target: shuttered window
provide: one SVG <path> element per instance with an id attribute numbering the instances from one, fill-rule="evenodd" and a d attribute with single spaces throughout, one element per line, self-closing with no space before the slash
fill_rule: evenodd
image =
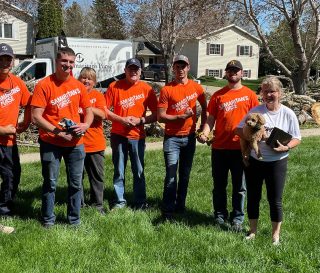
<path id="1" fill-rule="evenodd" d="M 218 78 L 222 78 L 222 76 L 223 70 L 221 69 L 206 69 L 206 72 L 207 76 Z"/>
<path id="2" fill-rule="evenodd" d="M 5 23 L 1 23 L 0 26 L 0 38 L 13 38 L 13 25 L 11 24 Z"/>
<path id="3" fill-rule="evenodd" d="M 250 56 L 251 58 L 252 54 L 252 46 L 242 45 L 238 45 L 237 48 L 237 56 Z"/>
<path id="4" fill-rule="evenodd" d="M 216 55 L 223 56 L 224 46 L 223 44 L 213 44 L 207 43 L 207 55 Z"/>
<path id="5" fill-rule="evenodd" d="M 243 72 L 243 78 L 251 78 L 251 70 L 249 69 L 244 69 Z"/>

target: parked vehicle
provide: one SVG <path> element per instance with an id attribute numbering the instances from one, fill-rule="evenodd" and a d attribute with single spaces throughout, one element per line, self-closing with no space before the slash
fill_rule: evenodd
<path id="1" fill-rule="evenodd" d="M 142 79 L 151 79 L 155 81 L 165 80 L 165 65 L 163 64 L 151 64 L 142 69 L 142 71 L 141 75 Z"/>
<path id="2" fill-rule="evenodd" d="M 119 74 L 123 73 L 126 60 L 132 57 L 132 42 L 121 40 L 93 39 L 75 38 L 67 37 L 66 39 L 68 46 L 74 50 L 76 54 L 75 66 L 73 70 L 73 75 L 77 78 L 82 68 L 87 66 L 96 69 L 97 81 L 102 81 Z M 61 44 L 59 37 L 53 37 L 36 41 L 36 57 L 32 59 L 26 59 L 13 69 L 13 72 L 27 82 L 33 81 L 37 81 L 51 74 L 55 71 L 55 59 L 58 48 Z"/>

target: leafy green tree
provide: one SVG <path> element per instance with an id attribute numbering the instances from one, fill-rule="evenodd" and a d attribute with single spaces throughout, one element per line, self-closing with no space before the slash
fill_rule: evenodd
<path id="1" fill-rule="evenodd" d="M 85 23 L 84 24 L 85 18 L 85 16 L 83 11 L 81 7 L 78 3 L 74 1 L 71 5 L 64 10 L 64 29 L 67 36 L 76 37 L 83 37 L 85 36 L 83 31 Z"/>
<path id="2" fill-rule="evenodd" d="M 101 38 L 108 39 L 117 39 L 121 40 L 126 38 L 124 30 L 124 24 L 121 17 L 116 5 L 113 0 L 93 0 L 93 6 L 94 18 L 96 23 L 95 25 L 96 27 L 95 32 L 100 35 Z"/>
<path id="3" fill-rule="evenodd" d="M 60 0 L 39 0 L 38 5 L 38 22 L 37 26 L 38 26 L 37 38 L 44 38 L 56 36 L 60 35 L 63 28 L 63 16 L 62 12 L 64 1 Z"/>

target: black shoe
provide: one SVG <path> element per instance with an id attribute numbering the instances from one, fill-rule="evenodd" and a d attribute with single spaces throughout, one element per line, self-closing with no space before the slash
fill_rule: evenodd
<path id="1" fill-rule="evenodd" d="M 106 214 L 106 212 L 104 208 L 102 207 L 97 207 L 98 212 L 103 216 L 107 215 Z"/>
<path id="2" fill-rule="evenodd" d="M 134 205 L 133 208 L 135 210 L 146 210 L 150 208 L 148 203 L 144 202 L 146 203 L 138 204 Z"/>
<path id="3" fill-rule="evenodd" d="M 162 216 L 163 220 L 170 221 L 172 221 L 174 218 L 174 213 L 172 212 L 162 212 Z"/>
<path id="4" fill-rule="evenodd" d="M 176 207 L 175 209 L 175 213 L 178 214 L 184 214 L 186 210 L 185 207 Z"/>

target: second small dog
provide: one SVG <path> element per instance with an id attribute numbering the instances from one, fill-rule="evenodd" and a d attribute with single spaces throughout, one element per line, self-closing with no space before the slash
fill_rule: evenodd
<path id="1" fill-rule="evenodd" d="M 249 165 L 249 158 L 251 150 L 252 149 L 254 150 L 256 154 L 259 159 L 262 159 L 262 156 L 258 146 L 258 142 L 262 140 L 261 139 L 266 137 L 266 133 L 264 125 L 266 122 L 264 117 L 259 113 L 249 113 L 245 121 L 245 124 L 243 128 L 243 136 L 245 137 L 240 139 L 241 150 L 244 164 L 247 166 Z"/>

